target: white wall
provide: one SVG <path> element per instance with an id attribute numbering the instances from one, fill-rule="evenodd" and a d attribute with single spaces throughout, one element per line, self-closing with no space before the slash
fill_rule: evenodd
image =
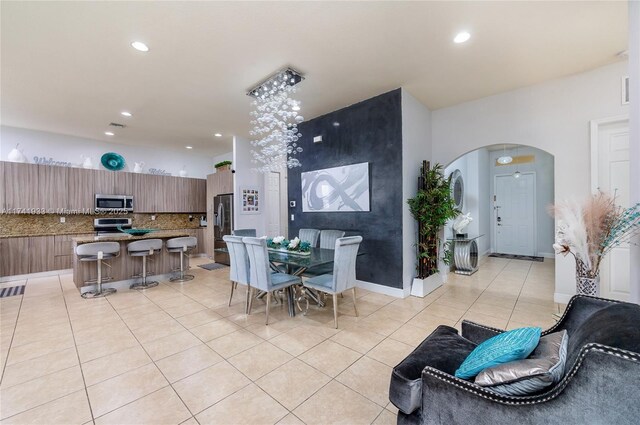
<path id="1" fill-rule="evenodd" d="M 480 205 L 478 213 L 478 233 L 486 236 L 480 240 L 478 244 L 480 253 L 487 253 L 490 249 L 492 237 L 491 236 L 492 206 L 491 200 L 492 186 L 489 173 L 483 171 L 480 167 L 478 175 L 478 198 L 480 201 Z M 482 148 L 477 151 L 478 159 L 478 164 L 489 164 L 489 152 L 486 148 Z M 489 200 L 488 204 L 483 200 Z"/>
<path id="2" fill-rule="evenodd" d="M 554 220 L 548 211 L 548 207 L 554 203 L 554 158 L 546 152 L 530 147 L 520 147 L 516 149 L 507 149 L 506 154 L 512 156 L 534 155 L 535 161 L 531 163 L 512 165 L 496 166 L 496 159 L 503 155 L 503 150 L 490 152 L 489 164 L 491 187 L 491 198 L 494 194 L 494 180 L 496 175 L 505 174 L 512 174 L 517 170 L 521 172 L 535 172 L 536 202 L 536 232 L 537 243 L 535 255 L 554 258 L 553 244 L 555 231 Z M 492 227 L 492 232 L 496 229 Z"/>
<path id="3" fill-rule="evenodd" d="M 125 171 L 133 171 L 134 162 L 145 162 L 144 170 L 145 174 L 151 168 L 162 169 L 173 175 L 177 176 L 184 165 L 189 177 L 204 178 L 214 170 L 211 157 L 193 152 L 164 150 L 146 147 L 125 145 L 48 132 L 5 126 L 0 126 L 0 158 L 5 161 L 10 151 L 19 143 L 21 149 L 30 162 L 34 162 L 33 156 L 51 158 L 55 161 L 71 162 L 80 166 L 82 154 L 91 157 L 95 168 L 104 169 L 100 164 L 100 157 L 106 152 L 115 152 L 123 156 L 126 162 Z"/>
<path id="4" fill-rule="evenodd" d="M 529 145 L 549 152 L 555 159 L 555 200 L 571 198 L 583 199 L 590 194 L 590 167 L 589 120 L 629 113 L 628 106 L 621 104 L 621 77 L 627 74 L 627 62 L 619 62 L 598 69 L 438 110 L 432 112 L 432 157 L 434 161 L 446 164 L 465 153 L 487 145 L 506 143 Z M 559 256 L 556 260 L 556 301 L 565 302 L 575 291 L 575 265 L 572 258 Z"/>
<path id="5" fill-rule="evenodd" d="M 630 81 L 630 194 L 631 204 L 640 202 L 640 77 L 640 2 L 630 0 L 628 4 L 629 28 L 629 67 L 627 75 L 631 76 Z M 637 244 L 631 246 L 630 302 L 640 303 L 640 235 L 634 240 Z"/>
<path id="6" fill-rule="evenodd" d="M 416 249 L 414 245 L 417 241 L 417 223 L 411 215 L 406 199 L 415 196 L 417 189 L 417 182 L 422 161 L 431 157 L 431 112 L 403 88 L 401 94 L 402 126 L 402 167 L 403 189 L 403 217 L 402 221 L 403 249 L 403 287 L 404 295 L 408 296 L 411 289 L 411 284 L 416 274 Z"/>
<path id="7" fill-rule="evenodd" d="M 465 230 L 470 236 L 485 235 L 477 241 L 479 253 L 484 254 L 490 250 L 491 238 L 489 223 L 490 198 L 489 189 L 489 166 L 488 151 L 483 148 L 469 153 L 457 159 L 445 168 L 445 176 L 447 177 L 456 170 L 460 170 L 463 179 L 464 191 L 462 214 L 470 213 L 473 220 Z M 445 237 L 449 238 L 453 236 L 452 229 L 453 220 L 445 226 Z"/>
<path id="8" fill-rule="evenodd" d="M 234 229 L 255 228 L 258 236 L 266 235 L 266 205 L 265 179 L 263 174 L 252 169 L 256 165 L 251 162 L 252 157 L 250 152 L 252 148 L 248 140 L 240 137 L 234 137 L 233 146 L 233 163 L 232 167 L 235 171 L 234 178 Z M 263 204 L 259 214 L 243 214 L 241 211 L 242 205 L 241 192 L 242 188 L 258 189 L 259 193 L 259 202 Z"/>

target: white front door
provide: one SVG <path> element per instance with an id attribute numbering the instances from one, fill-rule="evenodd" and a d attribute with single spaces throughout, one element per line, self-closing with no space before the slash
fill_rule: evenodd
<path id="1" fill-rule="evenodd" d="M 522 173 L 518 179 L 510 175 L 495 176 L 495 187 L 495 249 L 496 253 L 523 255 L 536 255 L 535 226 L 535 173 Z"/>
<path id="2" fill-rule="evenodd" d="M 629 207 L 629 133 L 628 120 L 603 125 L 599 127 L 597 142 L 597 187 L 604 192 L 616 195 L 616 204 L 625 208 Z M 601 296 L 621 300 L 628 300 L 630 287 L 630 251 L 629 244 L 625 243 L 610 251 L 602 263 L 600 271 L 601 281 Z"/>
<path id="3" fill-rule="evenodd" d="M 273 237 L 281 235 L 280 220 L 280 173 L 276 172 L 270 172 L 267 176 L 267 182 L 266 186 L 267 194 L 267 201 L 266 205 L 267 209 L 267 235 Z"/>

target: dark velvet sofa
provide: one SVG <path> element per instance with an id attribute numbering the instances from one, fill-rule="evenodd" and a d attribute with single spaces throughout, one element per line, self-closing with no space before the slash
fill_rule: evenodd
<path id="1" fill-rule="evenodd" d="M 392 373 L 389 398 L 398 409 L 398 424 L 476 424 L 480 425 L 563 424 L 610 424 L 615 425 L 640 424 L 640 305 L 586 296 L 574 296 L 560 320 L 542 335 L 566 329 L 569 337 L 565 374 L 561 382 L 538 393 L 526 396 L 504 396 L 465 380 L 453 376 L 456 369 L 477 344 L 504 331 L 463 320 L 461 336 L 454 327 L 440 326 L 419 345 L 405 360 L 395 367 Z"/>

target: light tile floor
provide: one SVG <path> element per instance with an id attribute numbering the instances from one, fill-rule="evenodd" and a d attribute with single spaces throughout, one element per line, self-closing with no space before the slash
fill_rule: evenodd
<path id="1" fill-rule="evenodd" d="M 229 292 L 228 269 L 209 271 L 193 267 L 194 280 L 184 284 L 163 283 L 158 287 L 141 292 L 122 290 L 104 299 L 82 300 L 69 274 L 28 280 L 24 295 L 1 299 L 1 347 L 0 418 L 3 424 L 162 424 L 262 424 L 395 423 L 396 409 L 387 401 L 390 370 L 440 323 L 458 327 L 464 318 L 503 329 L 529 325 L 549 327 L 564 307 L 553 302 L 553 260 L 542 263 L 484 258 L 479 271 L 471 277 L 450 275 L 449 282 L 427 297 L 399 299 L 359 289 L 357 302 L 360 315 L 356 319 L 350 297 L 339 299 L 339 330 L 333 329 L 332 307 L 310 309 L 308 316 L 288 317 L 285 306 L 273 305 L 270 326 L 265 326 L 264 302 L 255 302 L 253 315 L 244 316 L 244 287 L 237 291 L 231 307 L 227 306 Z M 193 265 L 209 261 L 199 258 L 192 261 Z M 1 286 L 11 286 L 25 282 L 8 282 Z"/>

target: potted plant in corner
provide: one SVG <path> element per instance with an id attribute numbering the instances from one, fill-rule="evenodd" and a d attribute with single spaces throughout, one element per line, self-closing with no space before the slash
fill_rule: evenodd
<path id="1" fill-rule="evenodd" d="M 415 296 L 425 296 L 443 284 L 443 279 L 438 273 L 438 264 L 441 259 L 445 264 L 449 263 L 451 256 L 446 246 L 442 245 L 440 236 L 443 226 L 450 220 L 456 217 L 460 212 L 456 207 L 451 196 L 450 179 L 444 177 L 442 165 L 437 164 L 431 168 L 428 161 L 424 161 L 418 181 L 418 190 L 416 196 L 407 200 L 412 216 L 418 221 L 417 264 L 417 276 L 413 282 L 411 294 Z M 440 256 L 442 246 L 445 255 Z"/>

